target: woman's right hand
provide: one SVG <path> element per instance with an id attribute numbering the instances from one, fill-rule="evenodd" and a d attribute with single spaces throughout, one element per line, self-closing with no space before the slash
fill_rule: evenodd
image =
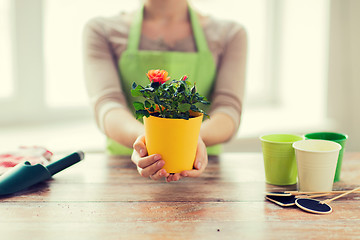
<path id="1" fill-rule="evenodd" d="M 166 161 L 162 160 L 160 155 L 159 154 L 155 154 L 148 156 L 148 155 L 145 142 L 145 136 L 141 134 L 135 141 L 133 145 L 133 152 L 131 158 L 132 161 L 136 164 L 137 168 L 138 171 L 140 175 L 147 178 L 149 177 L 154 180 L 158 180 L 163 178 L 167 178 L 170 174 L 166 172 L 166 170 L 161 168 L 164 166 L 165 162 Z"/>

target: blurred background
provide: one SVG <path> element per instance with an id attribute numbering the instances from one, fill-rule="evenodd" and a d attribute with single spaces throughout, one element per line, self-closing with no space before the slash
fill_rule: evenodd
<path id="1" fill-rule="evenodd" d="M 347 151 L 358 151 L 360 142 L 360 0 L 192 0 L 192 5 L 201 13 L 219 18 L 231 20 L 241 23 L 247 29 L 249 46 L 247 72 L 246 95 L 243 105 L 242 123 L 236 138 L 225 146 L 225 151 L 262 151 L 258 136 L 269 133 L 291 133 L 302 134 L 315 131 L 336 131 L 348 134 Z M 139 7 L 140 1 L 115 0 L 0 0 L 0 153 L 13 150 L 22 145 L 30 146 L 37 145 L 43 146 L 52 151 L 63 152 L 79 149 L 94 152 L 104 151 L 105 141 L 104 137 L 96 127 L 85 90 L 82 61 L 82 31 L 85 23 L 90 19 L 97 16 L 109 16 L 124 11 L 131 11 Z"/>

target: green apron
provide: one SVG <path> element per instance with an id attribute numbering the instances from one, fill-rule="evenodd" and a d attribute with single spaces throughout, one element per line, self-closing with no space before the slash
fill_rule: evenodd
<path id="1" fill-rule="evenodd" d="M 211 94 L 212 89 L 216 75 L 216 67 L 213 58 L 212 53 L 209 51 L 205 37 L 195 12 L 189 6 L 189 11 L 192 28 L 197 49 L 197 52 L 154 51 L 138 50 L 141 34 L 143 15 L 143 8 L 137 13 L 131 26 L 128 39 L 128 45 L 126 51 L 123 52 L 118 62 L 122 88 L 125 94 L 130 109 L 134 112 L 133 102 L 143 100 L 132 97 L 130 92 L 133 81 L 143 86 L 149 83 L 146 73 L 152 69 L 163 69 L 167 71 L 172 79 L 180 79 L 181 76 L 188 75 L 189 81 L 196 82 L 196 86 L 199 93 L 209 98 Z M 131 155 L 132 149 L 124 147 L 115 141 L 107 138 L 107 152 L 112 155 Z M 218 155 L 221 151 L 221 145 L 208 147 L 208 155 Z"/>

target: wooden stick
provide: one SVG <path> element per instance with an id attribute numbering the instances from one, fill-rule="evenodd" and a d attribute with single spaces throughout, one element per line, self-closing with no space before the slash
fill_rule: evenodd
<path id="1" fill-rule="evenodd" d="M 333 194 L 331 193 L 321 193 L 323 194 L 308 195 L 296 195 L 295 198 L 314 198 L 326 196 Z"/>
<path id="2" fill-rule="evenodd" d="M 323 201 L 323 203 L 329 203 L 335 200 L 351 193 L 356 191 L 360 190 L 360 187 L 359 187 L 357 188 L 356 188 L 352 190 L 346 192 L 331 199 L 326 199 L 328 200 Z"/>
<path id="3" fill-rule="evenodd" d="M 321 192 L 307 192 L 291 191 L 286 191 L 283 193 L 291 193 L 293 195 L 297 195 L 312 194 L 330 194 L 328 195 L 333 194 L 346 193 L 349 191 L 347 190 L 345 191 L 337 191 Z M 359 191 L 360 193 L 359 189 L 358 189 L 353 192 Z"/>

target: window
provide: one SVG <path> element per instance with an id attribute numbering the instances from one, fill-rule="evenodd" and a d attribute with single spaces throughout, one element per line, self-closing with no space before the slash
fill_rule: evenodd
<path id="1" fill-rule="evenodd" d="M 84 105 L 88 104 L 84 85 L 83 84 L 81 50 L 81 35 L 84 24 L 91 18 L 95 16 L 104 16 L 116 14 L 120 11 L 134 10 L 139 5 L 137 1 L 131 1 L 126 4 L 120 1 L 114 0 L 103 1 L 100 5 L 98 1 L 70 0 L 61 1 L 53 0 L 48 0 L 45 2 L 44 19 L 45 54 L 46 62 L 46 98 L 47 104 L 54 107 L 65 106 Z M 251 102 L 263 102 L 271 97 L 271 86 L 266 75 L 266 59 L 264 57 L 270 33 L 266 32 L 269 15 L 267 0 L 257 0 L 249 1 L 245 0 L 237 1 L 229 0 L 221 1 L 221 5 L 230 6 L 234 6 L 230 8 L 219 7 L 220 2 L 215 0 L 199 0 L 192 2 L 199 11 L 206 14 L 208 13 L 222 19 L 234 20 L 243 24 L 246 28 L 251 42 L 251 46 L 249 55 L 248 74 L 248 94 Z M 62 97 L 65 90 L 67 97 Z M 256 16 L 252 12 L 257 12 Z M 66 18 L 63 17 L 66 12 Z"/>
<path id="2" fill-rule="evenodd" d="M 197 0 L 192 2 L 197 10 L 206 15 L 210 15 L 220 19 L 231 20 L 242 24 L 245 28 L 248 35 L 248 51 L 246 85 L 246 95 L 250 104 L 261 104 L 270 100 L 273 98 L 271 81 L 275 79 L 268 79 L 268 69 L 267 57 L 269 54 L 268 44 L 272 41 L 273 34 L 267 31 L 271 25 L 273 27 L 274 21 L 272 20 L 273 2 L 268 0 L 254 0 L 250 1 L 246 0 Z"/>
<path id="3" fill-rule="evenodd" d="M 122 11 L 126 11 L 134 9 L 139 5 L 138 1 L 130 1 L 108 0 L 99 1 L 95 0 L 46 0 L 44 8 L 44 30 L 45 48 L 46 70 L 46 104 L 50 107 L 65 107 L 84 106 L 88 105 L 88 101 L 85 89 L 83 77 L 82 52 L 82 33 L 84 25 L 89 19 L 99 16 L 109 16 L 114 15 Z M 63 96 L 66 91 L 66 97 Z"/>
<path id="4" fill-rule="evenodd" d="M 193 5 L 201 12 L 220 18 L 233 20 L 241 23 L 247 30 L 249 43 L 245 103 L 241 134 L 257 135 L 263 132 L 281 129 L 286 125 L 290 129 L 303 124 L 320 124 L 324 119 L 327 65 L 327 31 L 329 4 L 327 0 L 312 1 L 308 0 L 192 0 Z M 134 9 L 139 5 L 140 1 L 112 0 L 45 0 L 2 0 L 0 7 L 0 51 L 0 77 L 1 81 L 0 96 L 0 106 L 2 110 L 0 122 L 8 122 L 49 121 L 55 119 L 92 119 L 84 84 L 83 76 L 81 35 L 85 22 L 96 16 L 107 16 Z M 16 96 L 14 101 L 7 102 L 3 99 Z"/>
<path id="5" fill-rule="evenodd" d="M 240 134 L 258 136 L 267 132 L 282 132 L 291 130 L 299 133 L 322 129 L 328 129 L 330 123 L 326 118 L 326 104 L 328 52 L 329 4 L 329 1 L 323 0 L 316 1 L 306 0 L 288 0 L 284 1 L 274 1 L 277 5 L 273 14 L 277 15 L 276 25 L 272 30 L 275 35 L 273 39 L 274 42 L 268 47 L 274 47 L 270 52 L 268 63 L 271 68 L 269 77 L 273 78 L 271 84 L 275 84 L 274 93 L 276 94 L 275 103 L 271 106 L 264 104 L 254 107 L 246 106 L 242 128 Z"/>

